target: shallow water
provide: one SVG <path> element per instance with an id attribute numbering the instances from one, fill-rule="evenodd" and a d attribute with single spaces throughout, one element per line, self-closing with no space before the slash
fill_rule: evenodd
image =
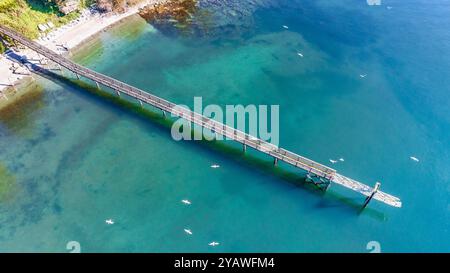
<path id="1" fill-rule="evenodd" d="M 449 107 L 450 69 L 449 16 L 450 1 L 382 1 L 382 6 L 368 6 L 365 1 L 303 1 L 281 0 L 275 1 L 232 2 L 237 12 L 212 13 L 213 23 L 206 33 L 195 26 L 179 32 L 168 23 L 152 26 L 137 18 L 102 34 L 73 58 L 80 63 L 177 103 L 192 105 L 194 96 L 202 96 L 205 104 L 280 104 L 280 146 L 325 164 L 331 159 L 343 157 L 346 161 L 331 165 L 343 174 L 371 185 L 381 180 L 383 190 L 400 197 L 404 203 L 402 209 L 392 208 L 374 201 L 361 213 L 357 213 L 363 197 L 333 185 L 325 195 L 301 185 L 302 175 L 295 176 L 296 171 L 282 163 L 275 171 L 271 166 L 272 159 L 249 150 L 245 157 L 239 153 L 240 146 L 227 142 L 223 145 L 174 141 L 159 118 L 148 118 L 89 94 L 79 87 L 45 79 L 38 79 L 45 91 L 20 107 L 8 110 L 8 119 L 0 118 L 0 165 L 8 170 L 7 177 L 15 182 L 0 201 L 0 251 L 66 252 L 67 241 L 79 241 L 83 252 L 200 251 L 313 252 L 367 252 L 366 246 L 369 241 L 379 241 L 383 252 L 411 252 L 450 251 L 449 213 L 450 209 L 450 114 Z M 191 199 L 192 206 L 182 205 L 181 199 Z M 211 241 L 221 242 L 215 249 L 207 245 Z M 104 220 L 114 218 L 115 225 L 106 225 Z M 193 230 L 191 237 L 184 232 L 185 227 Z M 220 164 L 220 169 L 210 168 L 211 164 Z M 415 163 L 409 156 L 415 156 L 421 160 Z"/>

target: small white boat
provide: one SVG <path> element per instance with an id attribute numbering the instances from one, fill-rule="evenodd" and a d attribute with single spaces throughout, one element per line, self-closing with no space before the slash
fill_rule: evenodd
<path id="1" fill-rule="evenodd" d="M 191 205 L 191 202 L 189 201 L 190 200 L 185 199 L 181 200 L 181 202 L 187 205 Z"/>
<path id="2" fill-rule="evenodd" d="M 214 165 L 210 165 L 212 166 L 210 167 L 215 169 L 216 168 L 220 168 L 220 165 L 216 164 L 212 164 Z"/>
<path id="3" fill-rule="evenodd" d="M 289 27 L 285 25 L 281 26 L 286 29 L 289 29 Z"/>
<path id="4" fill-rule="evenodd" d="M 212 246 L 214 246 L 212 247 L 219 245 L 219 243 L 214 241 L 212 242 L 207 245 Z"/>
<path id="5" fill-rule="evenodd" d="M 113 223 L 115 222 L 111 219 L 107 219 L 106 221 L 105 219 L 105 223 L 109 225 L 115 224 Z"/>
<path id="6" fill-rule="evenodd" d="M 297 55 L 303 58 L 304 56 L 302 53 L 298 52 Z"/>
<path id="7" fill-rule="evenodd" d="M 339 161 L 344 162 L 345 161 L 344 158 L 340 158 Z"/>
<path id="8" fill-rule="evenodd" d="M 192 235 L 193 234 L 191 230 L 189 229 L 184 229 L 185 233 L 190 234 L 188 235 Z"/>
<path id="9" fill-rule="evenodd" d="M 331 159 L 328 160 L 333 164 L 337 163 L 338 161 Z"/>
<path id="10" fill-rule="evenodd" d="M 364 78 L 368 75 L 366 74 L 361 74 L 359 76 L 362 78 Z"/>

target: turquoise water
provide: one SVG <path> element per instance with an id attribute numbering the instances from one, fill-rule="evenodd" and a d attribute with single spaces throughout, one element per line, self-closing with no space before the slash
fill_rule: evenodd
<path id="1" fill-rule="evenodd" d="M 79 241 L 82 252 L 223 252 L 368 252 L 366 246 L 369 241 L 379 241 L 382 252 L 450 252 L 450 133 L 450 35 L 450 1 L 382 1 L 382 6 L 368 6 L 364 0 L 294 0 L 244 2 L 229 1 L 237 12 L 221 10 L 206 33 L 195 28 L 179 31 L 167 23 L 156 24 L 154 28 L 142 20 L 134 19 L 132 32 L 128 24 L 105 32 L 84 51 L 74 58 L 78 62 L 175 102 L 192 105 L 194 96 L 202 96 L 205 104 L 280 104 L 280 146 L 326 164 L 332 159 L 343 157 L 345 161 L 331 166 L 346 175 L 372 185 L 377 181 L 382 181 L 382 189 L 401 198 L 404 206 L 400 209 L 373 202 L 360 214 L 358 208 L 364 198 L 334 184 L 324 196 L 301 183 L 302 175 L 283 163 L 275 170 L 271 165 L 272 159 L 249 150 L 244 157 L 236 144 L 208 145 L 196 142 L 175 142 L 170 135 L 170 128 L 161 124 L 161 118 L 148 118 L 89 94 L 81 88 L 45 79 L 37 79 L 44 92 L 0 119 L 0 165 L 8 170 L 8 179 L 15 181 L 0 201 L 0 251 L 66 252 L 67 241 Z M 215 249 L 207 245 L 211 241 L 221 242 Z M 193 205 L 184 206 L 181 199 L 190 199 Z M 106 225 L 104 220 L 112 218 L 115 225 Z M 193 230 L 191 237 L 184 232 L 185 227 Z M 210 168 L 210 164 L 220 164 L 220 169 Z M 411 161 L 410 156 L 416 156 L 421 162 Z"/>

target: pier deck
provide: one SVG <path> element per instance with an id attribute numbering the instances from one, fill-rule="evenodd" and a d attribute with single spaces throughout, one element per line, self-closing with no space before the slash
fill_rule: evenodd
<path id="1" fill-rule="evenodd" d="M 335 183 L 359 193 L 367 197 L 364 207 L 372 198 L 388 205 L 400 208 L 402 204 L 399 198 L 378 190 L 378 187 L 373 188 L 362 183 L 337 173 L 336 170 L 294 153 L 252 136 L 202 115 L 185 108 L 180 107 L 173 103 L 154 95 L 120 81 L 77 64 L 41 45 L 24 37 L 20 34 L 4 26 L 0 26 L 0 32 L 17 42 L 27 47 L 48 59 L 56 63 L 79 76 L 82 76 L 112 89 L 155 107 L 163 111 L 182 118 L 242 144 L 244 147 L 249 146 L 274 158 L 275 162 L 282 161 L 287 163 L 307 172 L 307 178 L 313 183 L 322 189 L 326 190 L 331 183 Z"/>

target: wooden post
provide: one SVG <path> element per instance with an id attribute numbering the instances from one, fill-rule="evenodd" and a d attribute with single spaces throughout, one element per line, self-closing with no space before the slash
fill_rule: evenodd
<path id="1" fill-rule="evenodd" d="M 11 81 L 10 77 L 8 77 L 8 79 L 10 83 L 10 84 L 13 88 L 14 91 L 17 91 L 15 85 L 14 86 L 14 82 Z M 6 97 L 5 94 L 4 96 Z"/>
<path id="2" fill-rule="evenodd" d="M 32 72 L 31 71 L 28 66 L 24 64 L 23 66 L 26 68 L 29 73 L 30 76 L 34 81 L 35 79 Z"/>
<path id="3" fill-rule="evenodd" d="M 278 158 L 274 157 L 274 166 L 277 166 L 278 164 Z"/>
<path id="4" fill-rule="evenodd" d="M 62 71 L 61 65 L 60 67 L 60 64 L 56 64 L 58 65 L 58 69 L 62 72 L 60 73 L 64 73 Z"/>
<path id="5" fill-rule="evenodd" d="M 243 152 L 245 153 L 247 149 L 247 145 L 245 144 L 243 144 Z"/>
<path id="6" fill-rule="evenodd" d="M 362 208 L 364 209 L 368 204 L 379 189 L 381 185 L 381 183 L 380 182 L 376 182 L 375 186 L 371 194 L 366 198 Z"/>
<path id="7" fill-rule="evenodd" d="M 46 69 L 47 67 L 48 60 L 46 63 L 45 58 L 43 63 L 43 60 L 39 59 L 40 68 Z"/>

